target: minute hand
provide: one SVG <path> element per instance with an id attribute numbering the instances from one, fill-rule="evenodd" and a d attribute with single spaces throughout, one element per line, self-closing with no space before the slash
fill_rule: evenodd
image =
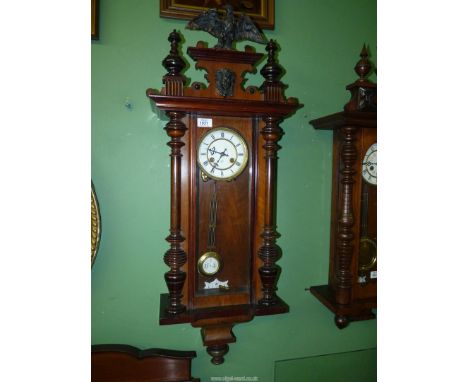
<path id="1" fill-rule="evenodd" d="M 216 161 L 216 166 L 222 158 L 224 156 L 228 156 L 228 154 L 226 154 L 226 149 L 227 151 L 226 147 L 223 152 L 221 152 L 217 153 L 221 155 L 220 156 L 217 162 Z"/>

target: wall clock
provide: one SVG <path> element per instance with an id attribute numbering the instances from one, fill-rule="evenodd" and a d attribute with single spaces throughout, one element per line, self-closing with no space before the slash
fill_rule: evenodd
<path id="1" fill-rule="evenodd" d="M 351 99 L 345 106 L 344 111 L 317 119 L 310 122 L 316 129 L 333 130 L 333 168 L 332 203 L 329 280 L 327 285 L 310 287 L 310 291 L 335 314 L 335 323 L 340 328 L 346 327 L 350 321 L 370 319 L 376 317 L 371 309 L 376 308 L 377 284 L 377 85 L 366 79 L 372 68 L 365 45 L 361 53 L 361 58 L 354 68 L 360 79 L 347 87 L 351 94 Z"/>
<path id="2" fill-rule="evenodd" d="M 186 87 L 186 79 L 181 73 L 185 64 L 179 52 L 180 35 L 175 31 L 170 34 L 171 51 L 162 63 L 168 72 L 163 79 L 165 86 L 161 91 L 148 89 L 147 94 L 158 110 L 163 110 L 169 119 L 165 129 L 170 138 L 171 158 L 171 192 L 169 248 L 163 258 L 170 270 L 164 275 L 169 292 L 160 296 L 160 325 L 190 323 L 194 327 L 201 328 L 202 340 L 215 365 L 222 363 L 231 343 L 236 340 L 232 330 L 235 324 L 250 321 L 256 316 L 286 313 L 290 307 L 276 294 L 280 267 L 276 263 L 282 251 L 276 242 L 279 235 L 276 229 L 276 185 L 279 142 L 283 134 L 280 123 L 302 106 L 294 99 L 283 97 L 284 86 L 279 79 L 282 70 L 276 60 L 277 43 L 270 41 L 267 45 L 268 59 L 261 72 L 265 80 L 260 88 L 243 85 L 245 73 L 252 72 L 264 55 L 247 46 L 244 51 L 208 48 L 202 42 L 188 49 L 188 54 L 196 63 L 196 68 L 206 71 L 207 84 L 196 82 Z"/>

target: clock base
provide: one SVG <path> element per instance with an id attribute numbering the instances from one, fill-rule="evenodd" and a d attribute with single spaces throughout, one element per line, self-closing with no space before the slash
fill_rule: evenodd
<path id="1" fill-rule="evenodd" d="M 169 305 L 169 294 L 160 294 L 160 304 L 159 325 L 166 325 L 186 323 L 191 323 L 205 319 L 212 318 L 221 318 L 228 317 L 233 315 L 238 316 L 261 316 L 288 313 L 289 311 L 289 306 L 279 297 L 277 297 L 277 303 L 270 306 L 243 304 L 245 305 L 233 305 L 221 307 L 207 308 L 188 310 L 180 314 L 174 315 L 167 312 L 167 309 Z"/>
<path id="2" fill-rule="evenodd" d="M 235 324 L 251 321 L 256 316 L 281 314 L 289 312 L 289 307 L 281 298 L 277 297 L 277 302 L 273 305 L 267 306 L 250 304 L 236 305 L 188 310 L 178 315 L 173 315 L 168 313 L 167 309 L 169 305 L 169 294 L 160 294 L 160 314 L 159 321 L 160 325 L 167 325 L 185 323 L 191 323 L 192 326 L 201 328 L 201 333 L 204 346 L 206 346 L 208 354 L 212 356 L 211 362 L 216 365 L 224 363 L 224 356 L 229 350 L 228 344 L 236 342 L 236 338 L 232 330 Z"/>
<path id="3" fill-rule="evenodd" d="M 348 326 L 350 322 L 355 321 L 374 319 L 376 315 L 371 311 L 377 307 L 377 303 L 376 298 L 372 298 L 355 300 L 352 304 L 346 305 L 338 304 L 335 299 L 333 290 L 327 285 L 322 285 L 320 286 L 316 286 L 310 287 L 309 291 L 322 303 L 331 311 L 335 314 L 335 323 L 338 328 L 342 329 Z"/>

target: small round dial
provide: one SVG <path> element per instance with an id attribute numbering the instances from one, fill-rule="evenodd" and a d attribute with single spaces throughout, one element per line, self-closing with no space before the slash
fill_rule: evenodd
<path id="1" fill-rule="evenodd" d="M 240 134 L 230 128 L 224 127 L 218 127 L 210 130 L 203 136 L 198 147 L 197 159 L 198 163 L 202 170 L 208 177 L 218 180 L 230 180 L 235 178 L 241 174 L 248 162 L 248 151 L 246 142 Z"/>
<path id="2" fill-rule="evenodd" d="M 369 184 L 373 185 L 377 185 L 377 143 L 375 143 L 370 146 L 365 155 L 362 165 L 362 176 Z"/>
<path id="3" fill-rule="evenodd" d="M 215 252 L 207 252 L 202 255 L 198 261 L 198 271 L 202 274 L 206 276 L 212 276 L 220 270 L 221 266 L 221 258 L 219 254 Z"/>

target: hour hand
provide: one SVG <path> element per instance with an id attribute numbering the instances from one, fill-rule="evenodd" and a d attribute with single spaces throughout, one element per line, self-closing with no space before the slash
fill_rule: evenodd
<path id="1" fill-rule="evenodd" d="M 220 161 L 223 156 L 228 156 L 228 154 L 226 154 L 226 150 L 228 149 L 224 149 L 224 151 L 217 154 L 220 154 L 220 156 L 217 163 Z"/>

